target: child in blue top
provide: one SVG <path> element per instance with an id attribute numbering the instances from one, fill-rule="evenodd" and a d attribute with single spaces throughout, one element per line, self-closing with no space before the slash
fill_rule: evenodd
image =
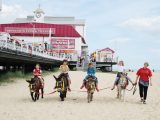
<path id="1" fill-rule="evenodd" d="M 98 80 L 96 76 L 95 75 L 96 71 L 93 65 L 93 63 L 90 63 L 88 64 L 87 75 L 83 81 L 83 83 L 81 87 L 79 88 L 82 89 L 85 85 L 85 83 L 88 78 L 91 77 L 95 80 L 96 88 L 97 91 L 99 91 L 98 86 Z"/>

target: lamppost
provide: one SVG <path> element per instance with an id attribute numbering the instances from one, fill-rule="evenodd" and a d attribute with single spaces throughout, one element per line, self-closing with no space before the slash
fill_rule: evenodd
<path id="1" fill-rule="evenodd" d="M 48 49 L 48 43 L 46 42 L 44 43 L 45 47 L 46 52 Z"/>
<path id="2" fill-rule="evenodd" d="M 58 42 L 58 55 L 60 59 L 60 44 Z"/>
<path id="3" fill-rule="evenodd" d="M 24 40 L 22 40 L 21 43 L 21 52 L 23 50 L 24 42 Z"/>
<path id="4" fill-rule="evenodd" d="M 32 25 L 33 31 L 32 29 L 33 35 L 33 41 L 34 39 L 35 34 L 34 36 L 35 33 L 35 24 L 31 23 L 28 24 Z M 32 47 L 31 45 L 32 51 L 34 48 L 32 43 Z"/>
<path id="5" fill-rule="evenodd" d="M 34 39 L 35 29 L 35 24 L 31 23 L 30 23 L 32 25 L 33 29 L 33 37 Z"/>

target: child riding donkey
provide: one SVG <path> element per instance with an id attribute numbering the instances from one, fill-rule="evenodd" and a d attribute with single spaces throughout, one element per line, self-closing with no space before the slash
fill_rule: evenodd
<path id="1" fill-rule="evenodd" d="M 116 87 L 114 86 L 117 86 L 119 81 L 122 75 L 123 76 L 126 72 L 124 66 L 124 62 L 123 61 L 119 61 L 118 66 L 118 72 L 116 77 L 116 81 L 115 79 L 114 84 L 111 90 L 112 90 Z M 129 80 L 133 85 L 133 83 L 130 78 L 126 75 L 125 76 L 127 80 Z"/>
<path id="2" fill-rule="evenodd" d="M 29 83 L 32 84 L 36 81 L 34 80 L 38 80 L 36 79 L 37 77 L 40 81 L 42 86 L 44 86 L 44 80 L 41 75 L 42 75 L 42 71 L 40 65 L 38 64 L 37 63 L 33 71 L 34 78 L 33 78 L 30 80 L 25 80 Z"/>
<path id="3" fill-rule="evenodd" d="M 68 65 L 68 61 L 66 60 L 64 60 L 62 65 L 61 65 L 59 69 L 60 69 L 61 72 L 59 76 L 58 75 L 58 79 L 61 79 L 63 75 L 66 75 L 68 82 L 68 90 L 71 91 L 70 84 L 71 84 L 71 80 L 69 76 L 69 73 L 68 73 L 70 69 L 69 69 Z M 56 90 L 56 85 L 55 88 Z"/>
<path id="4" fill-rule="evenodd" d="M 87 75 L 83 81 L 83 83 L 81 87 L 79 88 L 82 89 L 83 89 L 84 85 L 86 88 L 86 82 L 90 76 L 91 77 L 92 77 L 95 82 L 97 92 L 98 90 L 99 92 L 98 84 L 98 80 L 96 76 L 95 75 L 96 71 L 93 65 L 93 63 L 90 63 L 88 64 Z"/>
<path id="5" fill-rule="evenodd" d="M 34 77 L 35 77 L 39 78 L 42 86 L 44 86 L 44 81 L 41 75 L 42 75 L 42 71 L 40 65 L 38 64 L 36 64 L 35 69 L 34 68 L 33 73 Z"/>

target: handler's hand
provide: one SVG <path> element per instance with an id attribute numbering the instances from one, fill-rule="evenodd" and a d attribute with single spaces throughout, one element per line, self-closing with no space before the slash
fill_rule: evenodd
<path id="1" fill-rule="evenodd" d="M 134 82 L 136 83 L 132 83 L 135 85 L 137 85 L 137 82 Z"/>

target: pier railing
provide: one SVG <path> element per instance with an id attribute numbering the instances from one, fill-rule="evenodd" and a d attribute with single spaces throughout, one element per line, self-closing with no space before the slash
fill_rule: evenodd
<path id="1" fill-rule="evenodd" d="M 107 62 L 116 62 L 117 64 L 118 60 L 118 57 L 115 57 L 111 58 L 106 58 L 102 61 Z"/>
<path id="2" fill-rule="evenodd" d="M 31 55 L 34 55 L 42 57 L 56 60 L 60 60 L 61 61 L 65 59 L 65 56 L 62 56 L 58 53 L 54 53 L 48 52 L 44 50 L 39 48 L 40 47 L 35 47 L 30 45 L 26 43 L 18 43 L 15 41 L 8 40 L 2 39 L 0 37 L 0 48 L 3 48 L 13 50 L 16 52 L 17 51 L 27 53 Z M 69 60 L 72 58 L 67 59 Z"/>

